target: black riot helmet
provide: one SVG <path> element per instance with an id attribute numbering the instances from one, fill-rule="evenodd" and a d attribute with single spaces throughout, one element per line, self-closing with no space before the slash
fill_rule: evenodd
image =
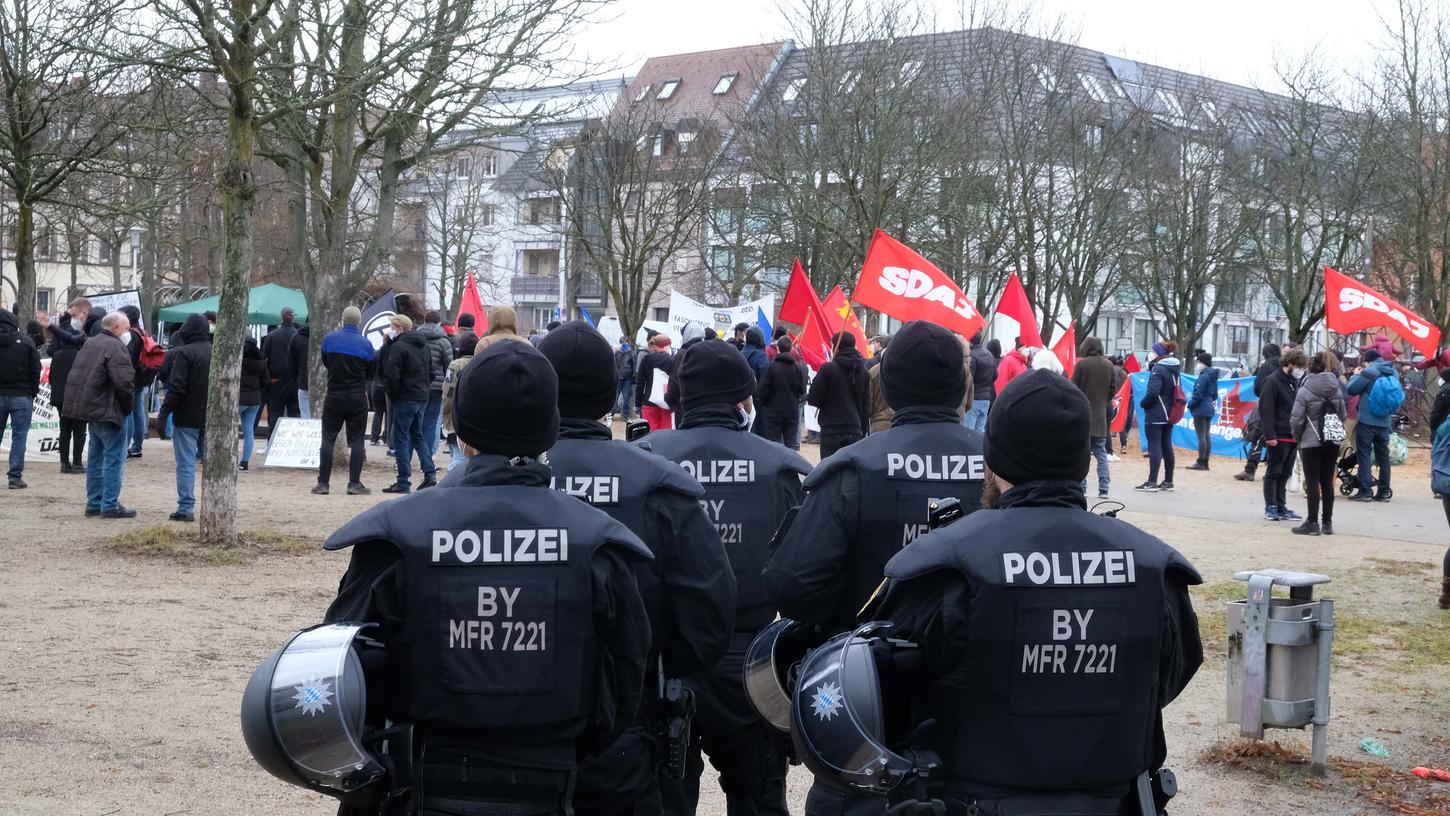
<path id="1" fill-rule="evenodd" d="M 747 650 L 744 661 L 744 684 L 751 704 L 761 718 L 783 732 L 791 731 L 792 698 L 789 689 L 793 687 L 791 671 L 812 646 L 817 645 L 823 636 L 816 627 L 800 624 L 788 619 L 779 619 L 760 631 Z"/>
<path id="2" fill-rule="evenodd" d="M 245 688 L 241 712 L 242 733 L 250 752 L 263 769 L 284 781 L 338 797 L 364 787 L 384 776 L 384 768 L 375 755 L 364 747 L 364 720 L 366 708 L 366 687 L 363 664 L 356 649 L 380 646 L 360 634 L 365 624 L 326 624 L 300 631 L 258 667 Z"/>
<path id="3" fill-rule="evenodd" d="M 890 792 L 907 779 L 922 776 L 933 766 L 923 766 L 923 754 L 909 760 L 886 746 L 884 705 L 878 669 L 878 646 L 887 643 L 883 633 L 893 625 L 885 622 L 872 622 L 836 636 L 809 653 L 802 664 L 793 697 L 791 734 L 799 756 L 816 776 L 831 779 L 852 788 L 879 793 Z"/>

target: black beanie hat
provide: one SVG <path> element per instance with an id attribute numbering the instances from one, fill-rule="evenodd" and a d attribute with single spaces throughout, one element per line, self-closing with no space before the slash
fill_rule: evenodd
<path id="1" fill-rule="evenodd" d="M 1196 358 L 1198 362 L 1206 366 L 1212 366 L 1212 355 L 1208 352 L 1205 351 L 1198 354 Z"/>
<path id="2" fill-rule="evenodd" d="M 537 456 L 554 445 L 559 431 L 558 378 L 549 360 L 529 343 L 508 341 L 494 344 L 474 356 L 463 370 L 454 392 L 454 425 L 459 439 L 479 452 L 509 456 Z"/>
<path id="3" fill-rule="evenodd" d="M 941 326 L 924 321 L 914 321 L 906 324 L 893 338 L 883 353 L 881 365 L 881 384 L 886 401 L 893 410 L 916 406 L 936 406 L 955 409 L 961 407 L 966 389 L 963 348 L 956 335 Z"/>
<path id="4" fill-rule="evenodd" d="M 597 330 L 584 321 L 575 320 L 564 323 L 540 340 L 537 347 L 553 366 L 559 381 L 558 407 L 560 416 L 578 419 L 598 419 L 610 412 L 616 400 L 617 388 L 612 346 Z"/>
<path id="5" fill-rule="evenodd" d="M 1088 472 L 1090 455 L 1091 409 L 1084 394 L 1065 377 L 1046 370 L 1034 370 L 1015 377 L 1000 393 L 989 414 L 983 445 L 985 464 L 993 473 L 1015 485 L 1042 480 L 1082 480 Z"/>
<path id="6" fill-rule="evenodd" d="M 729 343 L 715 339 L 699 341 L 683 352 L 677 360 L 681 408 L 686 412 L 698 407 L 713 404 L 738 404 L 754 394 L 756 383 L 753 373 L 741 352 Z"/>

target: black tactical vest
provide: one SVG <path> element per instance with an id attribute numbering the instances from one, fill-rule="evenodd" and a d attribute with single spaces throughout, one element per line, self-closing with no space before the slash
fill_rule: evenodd
<path id="1" fill-rule="evenodd" d="M 336 550 L 371 539 L 394 542 L 401 554 L 402 628 L 387 642 L 390 688 L 408 699 L 388 701 L 389 712 L 424 729 L 527 735 L 530 741 L 570 743 L 584 732 L 593 708 L 599 671 L 593 619 L 593 564 L 597 548 L 614 545 L 646 559 L 649 553 L 637 537 L 612 518 L 546 486 L 492 485 L 442 487 L 376 506 L 331 536 L 326 547 Z"/>
<path id="2" fill-rule="evenodd" d="M 927 536 L 892 560 L 886 572 L 894 580 L 909 579 L 937 569 L 956 569 L 966 576 L 972 589 L 965 671 L 932 689 L 927 707 L 938 724 L 931 742 L 940 752 L 952 787 L 1066 789 L 1125 784 L 1150 767 L 1157 726 L 1159 668 L 1166 607 L 1165 572 L 1178 569 L 1197 580 L 1192 566 L 1171 547 L 1123 522 L 1069 507 L 1021 507 L 980 512 Z"/>
<path id="3" fill-rule="evenodd" d="M 809 492 L 828 482 L 840 469 L 853 468 L 859 477 L 862 498 L 857 509 L 857 536 L 846 563 L 845 590 L 840 596 L 839 608 L 832 612 L 832 621 L 849 625 L 883 579 L 885 565 L 897 551 L 928 530 L 928 506 L 934 499 L 957 498 L 968 514 L 980 508 L 984 470 L 981 434 L 952 421 L 897 426 L 871 435 L 831 456 L 812 473 L 803 486 Z"/>
<path id="4" fill-rule="evenodd" d="M 770 542 L 781 520 L 776 510 L 779 475 L 786 471 L 806 475 L 811 466 L 795 452 L 749 433 L 714 426 L 652 433 L 640 443 L 653 452 L 681 465 L 705 489 L 701 504 L 718 531 L 737 580 L 736 629 L 749 632 L 769 624 L 777 614 L 768 599 L 761 574 L 770 552 Z"/>

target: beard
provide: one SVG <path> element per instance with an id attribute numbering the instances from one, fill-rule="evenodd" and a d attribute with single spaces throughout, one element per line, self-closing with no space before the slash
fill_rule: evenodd
<path id="1" fill-rule="evenodd" d="M 984 475 L 984 482 L 981 500 L 982 507 L 986 509 L 996 509 L 999 505 L 1001 494 L 1000 486 L 997 480 L 990 470 L 986 469 Z"/>

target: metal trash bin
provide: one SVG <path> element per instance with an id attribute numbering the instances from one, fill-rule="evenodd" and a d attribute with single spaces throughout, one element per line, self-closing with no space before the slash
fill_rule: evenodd
<path id="1" fill-rule="evenodd" d="M 1330 712 L 1329 688 L 1334 621 L 1333 600 L 1313 600 L 1313 587 L 1332 581 L 1325 575 L 1277 570 L 1258 570 L 1235 573 L 1234 579 L 1247 582 L 1247 598 L 1227 603 L 1227 713 L 1230 721 L 1239 723 L 1241 735 L 1259 740 L 1267 727 L 1296 729 L 1313 724 L 1311 768 L 1319 774 L 1325 769 L 1327 729 Z M 1273 598 L 1272 588 L 1275 584 L 1289 588 L 1288 598 Z"/>

